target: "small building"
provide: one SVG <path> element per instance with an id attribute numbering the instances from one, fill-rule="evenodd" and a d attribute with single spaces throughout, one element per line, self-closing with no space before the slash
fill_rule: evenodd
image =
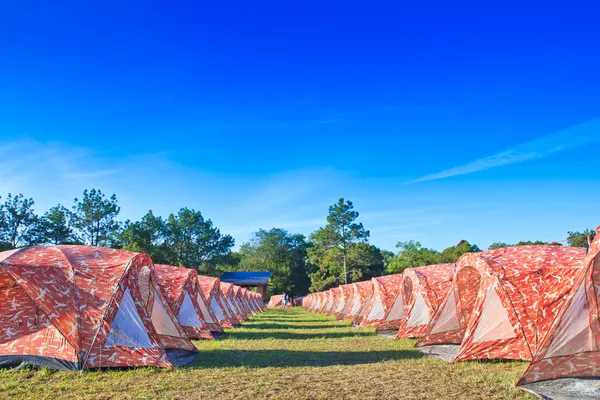
<path id="1" fill-rule="evenodd" d="M 260 294 L 263 300 L 265 300 L 267 293 L 268 282 L 272 273 L 270 272 L 251 272 L 242 271 L 238 272 L 226 272 L 221 275 L 220 279 L 221 281 L 237 285 L 242 287 L 249 288 L 256 287 L 256 292 Z"/>

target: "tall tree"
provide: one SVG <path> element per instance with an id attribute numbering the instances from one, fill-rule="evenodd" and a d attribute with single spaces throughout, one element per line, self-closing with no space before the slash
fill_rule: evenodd
<path id="1" fill-rule="evenodd" d="M 75 204 L 73 207 L 73 225 L 78 230 L 79 238 L 83 243 L 95 246 L 109 246 L 115 242 L 121 225 L 116 219 L 120 211 L 115 194 L 108 198 L 99 190 L 94 189 L 88 190 L 84 190 L 82 199 L 75 198 Z"/>
<path id="2" fill-rule="evenodd" d="M 40 243 L 51 244 L 55 245 L 62 244 L 72 244 L 78 242 L 72 225 L 73 214 L 67 208 L 59 204 L 51 209 L 42 216 L 38 225 L 37 234 Z"/>
<path id="3" fill-rule="evenodd" d="M 368 241 L 369 231 L 364 229 L 363 224 L 355 222 L 359 215 L 354 209 L 353 203 L 340 198 L 337 203 L 329 207 L 329 213 L 327 217 L 327 225 L 311 235 L 313 239 L 319 236 L 319 240 L 326 248 L 321 250 L 326 251 L 331 247 L 337 247 L 341 252 L 343 266 L 344 282 L 348 282 L 347 254 L 349 246 L 355 243 Z"/>
<path id="4" fill-rule="evenodd" d="M 442 251 L 439 262 L 442 263 L 454 263 L 464 254 L 472 252 L 479 252 L 481 251 L 476 244 L 471 244 L 466 240 L 461 240 L 456 246 L 447 248 Z"/>
<path id="5" fill-rule="evenodd" d="M 237 270 L 254 271 L 268 271 L 272 272 L 269 291 L 275 293 L 287 292 L 293 296 L 304 294 L 309 290 L 310 282 L 306 269 L 306 261 L 308 244 L 304 236 L 300 234 L 292 234 L 282 229 L 275 228 L 268 230 L 260 230 L 254 233 L 249 242 L 243 244 L 240 249 L 240 262 Z"/>
<path id="6" fill-rule="evenodd" d="M 149 254 L 155 263 L 164 263 L 168 262 L 169 252 L 166 247 L 165 241 L 166 239 L 166 222 L 159 216 L 155 216 L 151 210 L 139 220 L 134 222 L 127 220 L 123 229 L 119 236 L 119 240 L 124 248 L 122 249 L 138 252 L 143 252 Z"/>
<path id="7" fill-rule="evenodd" d="M 4 203 L 0 207 L 0 242 L 4 243 L 3 247 L 17 248 L 26 245 L 34 244 L 36 242 L 35 233 L 39 219 L 33 209 L 34 201 L 30 198 L 26 198 L 21 194 L 13 196 L 9 193 Z"/>
<path id="8" fill-rule="evenodd" d="M 167 259 L 173 264 L 197 269 L 205 263 L 210 262 L 214 259 L 230 253 L 231 249 L 234 245 L 234 239 L 229 235 L 223 235 L 217 227 L 215 227 L 210 219 L 204 219 L 201 212 L 184 208 L 182 208 L 177 215 L 171 214 L 166 221 L 165 232 L 165 245 L 167 253 Z"/>

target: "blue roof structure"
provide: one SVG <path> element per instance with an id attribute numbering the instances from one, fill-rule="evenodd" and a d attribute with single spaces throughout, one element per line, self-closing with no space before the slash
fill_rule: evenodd
<path id="1" fill-rule="evenodd" d="M 226 272 L 221 275 L 220 280 L 223 282 L 231 283 L 240 286 L 263 286 L 268 285 L 269 278 L 273 274 L 270 272 Z"/>

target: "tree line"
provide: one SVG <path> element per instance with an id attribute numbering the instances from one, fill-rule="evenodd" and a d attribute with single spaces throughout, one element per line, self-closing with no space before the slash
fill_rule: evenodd
<path id="1" fill-rule="evenodd" d="M 184 208 L 163 218 L 149 211 L 138 221 L 118 220 L 120 209 L 116 195 L 106 196 L 100 189 L 85 190 L 80 198 L 75 198 L 70 208 L 57 204 L 41 216 L 34 212 L 34 200 L 25 196 L 8 194 L 0 206 L 0 251 L 32 245 L 80 244 L 109 247 L 148 253 L 155 262 L 197 269 L 200 274 L 218 276 L 225 271 L 272 271 L 269 292 L 274 293 L 286 292 L 294 296 L 303 295 L 310 291 L 322 291 L 344 283 L 355 282 L 386 274 L 400 273 L 407 268 L 454 262 L 465 253 L 480 251 L 479 247 L 464 240 L 441 251 L 423 247 L 418 241 L 397 242 L 397 252 L 380 249 L 369 243 L 370 232 L 358 221 L 359 215 L 352 202 L 341 198 L 329 208 L 325 226 L 318 229 L 307 237 L 278 228 L 261 229 L 253 233 L 249 241 L 241 245 L 238 251 L 233 251 L 235 243 L 233 236 L 224 234 L 197 210 Z M 593 238 L 594 230 L 568 232 L 567 244 L 576 247 L 588 247 L 588 238 Z M 541 241 L 522 241 L 513 245 L 545 244 Z M 495 242 L 488 249 L 511 246 L 501 242 Z"/>

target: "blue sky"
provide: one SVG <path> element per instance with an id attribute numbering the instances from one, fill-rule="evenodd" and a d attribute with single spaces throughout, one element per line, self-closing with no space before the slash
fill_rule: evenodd
<path id="1" fill-rule="evenodd" d="M 139 219 L 149 208 L 162 216 L 186 206 L 199 210 L 240 244 L 259 228 L 279 227 L 307 234 L 324 224 L 328 206 L 342 196 L 353 201 L 374 244 L 393 251 L 396 241 L 414 239 L 438 250 L 466 239 L 486 248 L 492 241 L 562 240 L 567 232 L 600 225 L 597 211 L 600 187 L 596 161 L 600 150 L 600 5 L 597 1 L 556 2 L 432 2 L 408 5 L 397 2 L 203 2 L 104 2 L 93 5 L 82 1 L 32 2 L 0 5 L 0 194 L 19 192 L 34 197 L 39 213 L 59 202 L 67 205 L 87 187 L 118 194 L 123 218 Z"/>

